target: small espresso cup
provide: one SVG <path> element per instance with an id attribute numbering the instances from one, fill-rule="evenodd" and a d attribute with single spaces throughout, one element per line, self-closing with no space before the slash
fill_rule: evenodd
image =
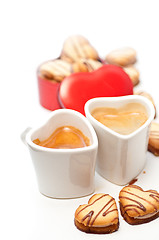
<path id="1" fill-rule="evenodd" d="M 118 185 L 123 185 L 127 184 L 137 176 L 143 169 L 146 162 L 146 156 L 149 134 L 149 130 L 152 119 L 153 120 L 155 112 L 154 107 L 150 101 L 144 97 L 135 95 L 131 95 L 129 96 L 101 98 L 95 98 L 88 101 L 85 105 L 85 112 L 86 116 L 94 128 L 97 134 L 98 140 L 98 147 L 97 164 L 96 169 L 99 174 L 109 181 Z M 147 121 L 139 128 L 130 134 L 126 135 L 123 135 L 116 132 L 107 127 L 95 119 L 91 114 L 92 110 L 96 108 L 102 107 L 119 108 L 129 103 L 139 103 L 143 105 L 146 109 L 148 116 Z"/>
<path id="2" fill-rule="evenodd" d="M 42 126 L 36 129 L 32 129 L 26 133 L 25 131 L 21 137 L 28 147 L 30 152 L 36 174 L 39 190 L 43 195 L 53 198 L 75 198 L 85 196 L 90 194 L 94 192 L 94 179 L 96 159 L 98 143 L 97 137 L 95 132 L 92 126 L 86 118 L 81 114 L 73 110 L 65 109 L 60 109 L 52 112 L 47 122 Z M 90 141 L 90 145 L 85 147 L 80 148 L 68 149 L 59 149 L 43 147 L 35 144 L 32 140 L 39 138 L 41 141 L 48 138 L 56 129 L 63 126 L 72 126 L 80 130 Z"/>

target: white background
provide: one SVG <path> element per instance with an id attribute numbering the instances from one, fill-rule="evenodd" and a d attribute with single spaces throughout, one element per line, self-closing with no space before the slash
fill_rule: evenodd
<path id="1" fill-rule="evenodd" d="M 0 165 L 0 212 L 1 226 L 0 235 L 1 239 L 27 239 L 31 240 L 52 239 L 134 239 L 154 237 L 159 233 L 159 219 L 145 225 L 135 226 L 129 226 L 120 216 L 120 227 L 118 232 L 108 235 L 89 235 L 81 232 L 76 229 L 73 222 L 74 217 L 74 213 L 79 204 L 86 203 L 89 197 L 71 200 L 60 200 L 50 199 L 45 197 L 39 193 L 33 167 L 27 147 L 21 142 L 20 137 L 21 132 L 28 126 L 34 127 L 48 117 L 50 112 L 41 107 L 39 103 L 36 75 L 36 69 L 41 62 L 58 57 L 60 53 L 64 39 L 68 36 L 76 33 L 84 35 L 98 51 L 101 57 L 105 57 L 108 52 L 119 47 L 129 46 L 136 49 L 138 58 L 138 62 L 137 66 L 140 72 L 140 76 L 141 84 L 137 87 L 152 94 L 157 106 L 159 112 L 159 97 L 158 93 L 159 73 L 159 12 L 158 1 L 136 0 L 131 1 L 125 0 L 105 0 L 92 1 L 86 0 L 74 1 L 69 0 L 65 1 L 16 0 L 12 1 L 6 0 L 0 2 L 0 107 L 1 116 L 0 143 L 1 148 Z M 146 189 L 155 189 L 159 191 L 159 157 L 155 157 L 149 152 L 147 156 L 146 174 L 140 173 L 137 184 Z M 96 187 L 95 192 L 103 192 L 111 194 L 118 200 L 118 194 L 121 188 L 110 183 L 96 175 Z"/>

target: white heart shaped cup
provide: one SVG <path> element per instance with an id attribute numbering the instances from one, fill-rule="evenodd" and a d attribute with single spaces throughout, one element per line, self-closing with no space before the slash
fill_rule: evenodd
<path id="1" fill-rule="evenodd" d="M 143 169 L 146 162 L 146 156 L 149 134 L 149 130 L 152 119 L 153 120 L 155 112 L 154 107 L 150 101 L 144 97 L 135 95 L 131 95 L 127 96 L 117 97 L 112 97 L 96 98 L 89 100 L 85 105 L 85 112 L 86 116 L 94 128 L 97 134 L 98 140 L 98 147 L 97 164 L 96 169 L 99 174 L 109 181 L 118 185 L 123 185 L 127 184 L 137 176 Z M 139 128 L 135 131 L 128 135 L 122 135 L 116 132 L 105 126 L 94 118 L 91 114 L 92 110 L 96 108 L 101 107 L 119 108 L 128 103 L 139 103 L 145 106 L 148 116 L 148 120 Z"/>
<path id="2" fill-rule="evenodd" d="M 42 126 L 36 129 L 31 129 L 28 133 L 24 132 L 21 137 L 22 139 L 27 145 L 29 149 L 35 170 L 38 184 L 39 190 L 43 195 L 53 198 L 75 198 L 85 196 L 94 193 L 94 179 L 96 159 L 98 144 L 97 136 L 92 126 L 86 118 L 81 114 L 73 110 L 65 109 L 60 109 L 52 112 L 47 122 Z M 48 138 L 55 130 L 62 126 L 73 126 L 78 129 L 86 136 L 90 139 L 90 145 L 82 148 L 66 149 L 56 149 L 43 147 L 35 144 L 33 142 L 34 139 L 39 138 L 41 141 Z"/>

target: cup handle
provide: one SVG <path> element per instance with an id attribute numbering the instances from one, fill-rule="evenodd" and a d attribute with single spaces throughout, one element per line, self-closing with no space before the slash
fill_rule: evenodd
<path id="1" fill-rule="evenodd" d="M 31 127 L 27 127 L 22 133 L 20 136 L 22 141 L 25 145 L 27 145 L 26 138 L 27 133 L 32 129 Z"/>

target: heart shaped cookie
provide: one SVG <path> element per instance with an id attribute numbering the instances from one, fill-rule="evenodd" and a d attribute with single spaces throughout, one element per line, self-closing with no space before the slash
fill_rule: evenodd
<path id="1" fill-rule="evenodd" d="M 157 191 L 153 190 L 144 191 L 143 189 L 136 185 L 128 185 L 121 190 L 119 194 L 121 214 L 125 220 L 126 221 L 130 224 L 134 225 L 146 223 L 151 221 L 159 217 L 159 194 Z"/>
<path id="2" fill-rule="evenodd" d="M 159 123 L 157 122 L 152 122 L 150 130 L 150 133 L 148 146 L 148 150 L 154 154 L 155 156 L 159 156 Z"/>
<path id="3" fill-rule="evenodd" d="M 74 219 L 76 227 L 80 230 L 89 233 L 96 233 L 100 234 L 105 233 L 111 233 L 118 230 L 119 226 L 118 210 L 117 209 L 116 203 L 114 198 L 107 194 L 99 193 L 101 194 L 96 194 L 91 197 L 88 202 L 88 204 L 80 205 L 77 209 L 75 213 L 75 219 Z"/>
<path id="4" fill-rule="evenodd" d="M 75 73 L 65 78 L 62 82 L 59 91 L 59 100 L 62 107 L 76 110 L 84 114 L 84 106 L 87 101 L 92 98 L 99 97 L 111 97 L 129 95 L 133 94 L 133 87 L 132 82 L 127 74 L 123 70 L 122 68 L 114 65 L 104 65 L 96 70 L 92 72 L 80 73 Z"/>

